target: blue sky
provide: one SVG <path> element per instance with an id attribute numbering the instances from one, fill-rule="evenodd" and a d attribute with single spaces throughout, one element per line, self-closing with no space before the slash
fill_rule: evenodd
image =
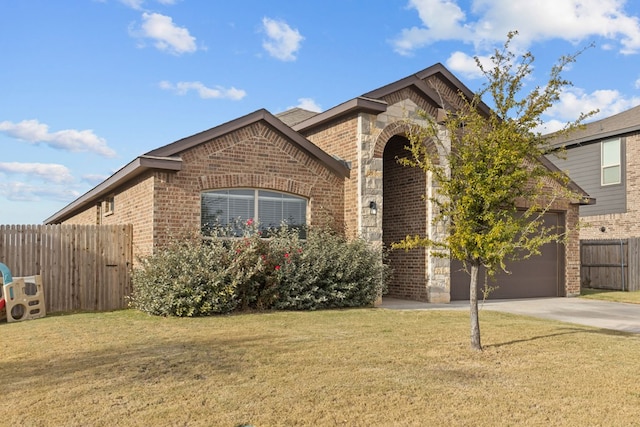
<path id="1" fill-rule="evenodd" d="M 534 75 L 529 85 L 545 84 L 548 71 L 561 55 L 574 53 L 593 42 L 596 47 L 587 49 L 564 75 L 575 84 L 545 118 L 548 131 L 590 109 L 601 109 L 599 119 L 640 104 L 640 3 L 628 0 L 333 0 L 295 2 L 284 0 L 211 1 L 207 0 L 0 0 L 0 219 L 0 224 L 39 223 L 143 153 L 265 107 L 274 114 L 295 106 L 320 111 L 441 62 L 473 91 L 483 85 L 472 57 L 485 58 L 503 43 L 508 31 L 519 30 L 514 47 L 522 52 L 530 50 L 536 58 Z"/>

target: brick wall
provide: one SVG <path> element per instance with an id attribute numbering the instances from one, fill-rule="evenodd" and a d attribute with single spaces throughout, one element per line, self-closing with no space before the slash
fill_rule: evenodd
<path id="1" fill-rule="evenodd" d="M 147 255 L 152 252 L 154 242 L 153 227 L 153 204 L 154 176 L 152 172 L 146 172 L 112 193 L 114 200 L 114 208 L 112 213 L 106 213 L 102 199 L 99 207 L 95 204 L 63 222 L 65 224 L 133 224 L 133 249 L 134 257 Z"/>
<path id="2" fill-rule="evenodd" d="M 425 236 L 427 232 L 427 204 L 421 197 L 426 194 L 426 176 L 421 169 L 402 166 L 397 162 L 396 158 L 406 157 L 407 152 L 404 148 L 408 143 L 405 137 L 394 136 L 389 140 L 384 151 L 383 164 L 384 207 L 383 212 L 383 239 L 385 247 L 390 248 L 392 244 L 398 242 L 408 235 L 416 235 Z M 389 260 L 394 272 L 394 281 L 390 284 L 388 295 L 398 297 L 428 301 L 426 269 L 427 256 L 424 248 L 407 251 L 401 250 L 390 251 Z"/>
<path id="3" fill-rule="evenodd" d="M 359 235 L 358 224 L 358 217 L 360 213 L 358 209 L 358 179 L 361 169 L 358 157 L 358 147 L 359 143 L 358 132 L 358 116 L 352 115 L 310 130 L 305 135 L 310 141 L 327 153 L 351 163 L 351 177 L 344 182 L 343 196 L 344 200 L 344 231 L 347 237 L 354 238 Z"/>
<path id="4" fill-rule="evenodd" d="M 99 224 L 98 220 L 100 213 L 100 208 L 95 205 L 91 205 L 91 206 L 82 211 L 63 222 L 63 224 L 71 224 L 92 225 Z"/>
<path id="5" fill-rule="evenodd" d="M 625 138 L 626 162 L 625 161 L 626 183 L 626 190 L 627 208 L 625 213 L 609 214 L 604 215 L 586 216 L 582 217 L 580 234 L 580 238 L 585 239 L 616 239 L 632 237 L 640 237 L 640 133 L 636 133 Z M 600 231 L 602 227 L 605 227 L 605 232 Z"/>
<path id="6" fill-rule="evenodd" d="M 565 244 L 564 262 L 565 264 L 565 296 L 576 296 L 580 294 L 580 278 L 581 274 L 580 269 L 581 262 L 580 255 L 580 233 L 578 229 L 579 217 L 579 209 L 578 205 L 569 205 L 565 214 L 565 229 L 569 232 Z"/>

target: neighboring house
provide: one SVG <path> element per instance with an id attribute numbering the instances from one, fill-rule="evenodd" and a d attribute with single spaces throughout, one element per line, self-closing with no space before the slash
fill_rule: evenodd
<path id="1" fill-rule="evenodd" d="M 591 196 L 597 200 L 597 204 L 580 206 L 580 216 L 582 221 L 580 232 L 580 239 L 619 239 L 633 237 L 640 237 L 640 106 L 631 109 L 604 119 L 592 122 L 564 137 L 550 135 L 553 145 L 566 147 L 564 159 L 549 156 L 550 160 L 554 163 Z"/>
<path id="2" fill-rule="evenodd" d="M 254 218 L 263 224 L 277 224 L 284 219 L 295 225 L 329 225 L 343 231 L 350 238 L 361 237 L 375 245 L 388 247 L 409 234 L 419 234 L 437 238 L 444 228 L 432 224 L 433 206 L 421 197 L 437 190 L 431 178 L 418 169 L 399 166 L 397 158 L 406 155 L 408 122 L 419 120 L 417 112 L 422 110 L 436 118 L 459 105 L 459 92 L 471 97 L 472 93 L 440 63 L 420 72 L 347 101 L 320 114 L 296 108 L 277 115 L 261 110 L 151 151 L 135 159 L 106 180 L 49 218 L 45 223 L 76 223 L 93 224 L 132 223 L 134 228 L 134 247 L 137 255 L 149 254 L 171 236 L 188 229 L 202 229 L 216 221 L 225 222 L 234 218 Z M 500 288 L 493 297 L 550 296 L 568 296 L 579 294 L 579 260 L 578 239 L 574 232 L 565 245 L 546 245 L 543 257 L 533 257 L 512 267 L 513 275 L 499 277 Z M 434 256 L 424 248 L 407 252 L 394 250 L 389 257 L 395 275 L 388 295 L 433 302 L 465 298 L 468 293 L 468 276 L 461 274 L 449 261 Z M 564 199 L 555 203 L 547 221 L 564 229 L 574 230 L 578 219 L 578 206 Z M 479 107 L 488 114 L 488 109 L 484 104 Z"/>

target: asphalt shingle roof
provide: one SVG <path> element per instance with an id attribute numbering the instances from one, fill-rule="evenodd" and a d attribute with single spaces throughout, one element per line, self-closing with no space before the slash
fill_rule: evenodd
<path id="1" fill-rule="evenodd" d="M 277 114 L 275 116 L 288 126 L 292 127 L 293 126 L 306 120 L 317 115 L 319 113 L 296 107 Z"/>

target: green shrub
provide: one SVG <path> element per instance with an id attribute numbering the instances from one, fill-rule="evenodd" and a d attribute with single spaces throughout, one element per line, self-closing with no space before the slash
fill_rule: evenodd
<path id="1" fill-rule="evenodd" d="M 133 292 L 130 301 L 131 306 L 154 315 L 173 316 L 201 316 L 233 311 L 239 303 L 234 277 L 228 267 L 230 256 L 228 249 L 219 241 L 212 244 L 202 244 L 200 241 L 189 239 L 182 241 L 175 241 L 152 256 L 142 260 L 139 268 L 135 269 L 132 276 Z"/>
<path id="2" fill-rule="evenodd" d="M 279 284 L 279 298 L 274 307 L 280 309 L 307 310 L 327 308 L 352 307 L 370 305 L 382 294 L 389 275 L 388 266 L 383 263 L 382 254 L 372 248 L 364 241 L 360 239 L 348 241 L 341 236 L 326 230 L 310 230 L 307 241 L 289 252 L 289 258 L 280 271 L 281 277 Z"/>
<path id="3" fill-rule="evenodd" d="M 299 230 L 285 227 L 270 231 L 268 240 L 263 238 L 251 220 L 244 227 L 244 236 L 239 238 L 228 238 L 224 232 L 212 233 L 210 240 L 192 239 L 176 241 L 144 260 L 133 276 L 132 307 L 155 315 L 199 316 L 253 309 L 309 310 L 370 305 L 381 295 L 389 274 L 380 251 L 375 250 L 362 240 L 349 241 L 327 230 L 306 230 L 306 241 L 299 238 Z"/>

